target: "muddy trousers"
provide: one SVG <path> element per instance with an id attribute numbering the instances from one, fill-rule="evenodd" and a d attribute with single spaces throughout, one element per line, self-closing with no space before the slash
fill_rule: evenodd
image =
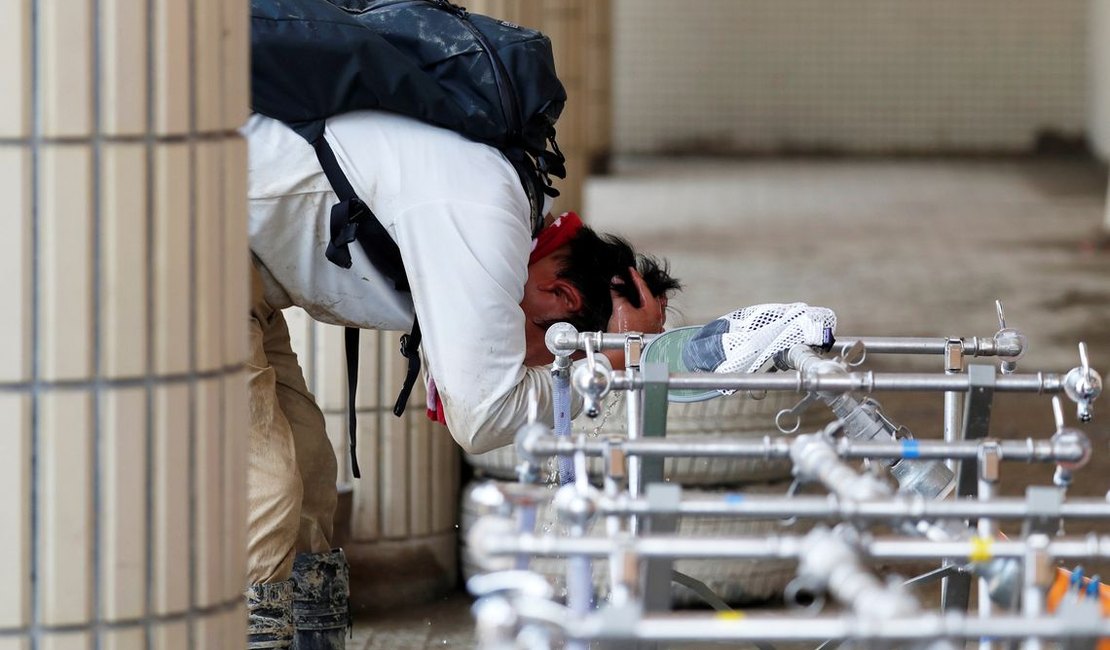
<path id="1" fill-rule="evenodd" d="M 346 564 L 341 552 L 332 550 L 333 522 L 337 503 L 335 454 L 325 431 L 324 418 L 306 384 L 291 343 L 283 314 L 265 302 L 259 273 L 252 266 L 252 304 L 250 317 L 248 485 L 248 588 L 249 647 L 258 650 L 294 647 L 290 634 L 297 610 L 303 613 L 301 623 L 310 627 L 318 624 L 309 620 L 317 610 L 330 621 L 328 612 L 341 607 L 333 602 L 342 591 L 345 622 L 347 584 Z M 323 588 L 311 571 L 329 572 L 343 584 L 333 589 Z M 306 599 L 313 594 L 328 602 L 308 603 Z M 333 645 L 307 646 L 303 649 L 341 647 Z M 342 577 L 336 577 L 338 564 L 342 564 Z M 298 576 L 293 573 L 296 559 Z"/>

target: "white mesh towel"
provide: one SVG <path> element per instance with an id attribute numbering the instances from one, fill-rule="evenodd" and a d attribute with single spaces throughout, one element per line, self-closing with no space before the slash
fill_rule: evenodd
<path id="1" fill-rule="evenodd" d="M 745 307 L 720 318 L 729 323 L 729 329 L 721 334 L 721 342 L 725 359 L 714 371 L 721 373 L 746 372 L 756 372 L 777 353 L 799 344 L 821 346 L 831 343 L 836 325 L 836 314 L 828 308 L 810 306 L 805 303 L 798 302 L 786 304 L 770 303 Z"/>

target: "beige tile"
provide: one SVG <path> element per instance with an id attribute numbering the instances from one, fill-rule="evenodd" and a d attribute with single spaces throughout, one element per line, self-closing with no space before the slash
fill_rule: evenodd
<path id="1" fill-rule="evenodd" d="M 91 617 L 92 564 L 92 523 L 93 513 L 92 490 L 92 441 L 91 398 L 86 392 L 52 391 L 41 394 L 39 405 L 38 493 L 39 497 L 39 608 L 41 623 L 50 626 L 83 624 Z"/>
<path id="2" fill-rule="evenodd" d="M 409 407 L 403 417 L 409 421 L 408 444 L 409 457 L 408 478 L 408 491 L 410 499 L 410 506 L 408 512 L 410 534 L 414 536 L 424 536 L 432 533 L 432 486 L 442 478 L 434 474 L 432 465 L 431 442 L 427 424 L 431 424 L 423 410 Z"/>
<path id="3" fill-rule="evenodd" d="M 245 638 L 247 631 L 246 625 L 247 617 L 244 600 L 241 596 L 236 599 L 238 606 L 227 612 L 222 615 L 223 625 L 223 633 L 225 639 L 240 639 Z"/>
<path id="4" fill-rule="evenodd" d="M 210 133 L 222 130 L 223 90 L 224 63 L 222 54 L 223 36 L 223 5 L 227 3 L 222 0 L 194 0 L 192 4 L 194 32 L 193 37 L 194 59 L 193 63 L 196 107 L 196 130 L 203 133 Z"/>
<path id="5" fill-rule="evenodd" d="M 224 507 L 224 601 L 240 599 L 245 588 L 247 500 L 246 493 L 248 422 L 247 383 L 245 370 L 225 376 L 222 382 L 222 393 L 224 400 L 224 432 L 223 440 L 224 456 L 223 464 L 225 496 Z"/>
<path id="6" fill-rule="evenodd" d="M 154 69 L 154 129 L 159 135 L 184 134 L 189 132 L 191 104 L 189 72 L 189 3 L 172 0 L 156 0 L 153 7 Z"/>
<path id="7" fill-rule="evenodd" d="M 154 368 L 159 374 L 188 372 L 189 368 L 190 316 L 189 304 L 190 270 L 189 266 L 190 216 L 190 166 L 188 145 L 183 143 L 158 144 L 155 152 L 154 239 L 153 307 L 154 311 Z"/>
<path id="8" fill-rule="evenodd" d="M 199 142 L 196 146 L 196 188 L 195 193 L 196 253 L 194 262 L 196 301 L 194 329 L 196 333 L 196 366 L 199 371 L 213 370 L 222 366 L 224 322 L 223 318 L 224 264 L 223 237 L 224 233 L 222 189 L 222 170 L 223 147 L 221 142 Z M 239 328 L 246 329 L 246 317 L 240 319 Z"/>
<path id="9" fill-rule="evenodd" d="M 48 633 L 41 636 L 38 646 L 42 650 L 91 650 L 93 646 L 92 634 L 88 632 L 59 632 L 57 633 Z"/>
<path id="10" fill-rule="evenodd" d="M 188 623 L 184 621 L 175 621 L 155 626 L 153 632 L 153 650 L 186 650 L 188 646 Z"/>
<path id="11" fill-rule="evenodd" d="M 245 325 L 249 311 L 250 291 L 250 263 L 247 224 L 247 149 L 245 140 L 235 135 L 224 140 L 223 176 L 225 183 L 223 190 L 224 258 L 224 349 L 223 354 L 224 364 L 229 366 L 243 363 L 248 355 L 248 331 Z"/>
<path id="12" fill-rule="evenodd" d="M 352 477 L 347 435 L 346 414 L 325 414 L 325 427 L 334 452 L 337 459 L 337 481 L 341 483 L 350 481 Z M 358 439 L 361 444 L 364 439 L 361 432 L 362 428 L 360 423 L 360 434 Z M 363 476 L 366 476 L 365 471 L 360 457 L 360 470 L 363 470 Z M 375 427 L 369 427 L 372 432 Z M 366 416 L 372 420 L 373 416 Z"/>
<path id="13" fill-rule="evenodd" d="M 141 627 L 133 627 L 135 628 L 117 629 L 109 629 L 102 632 L 100 647 L 101 650 L 146 650 L 145 637 L 145 630 Z"/>
<path id="14" fill-rule="evenodd" d="M 89 378 L 92 372 L 92 166 L 91 148 L 83 145 L 50 145 L 41 148 L 40 211 L 38 217 L 39 234 L 40 374 L 48 380 Z"/>
<path id="15" fill-rule="evenodd" d="M 43 0 L 38 3 L 39 45 L 39 82 L 41 86 L 41 126 L 43 135 L 50 137 L 74 137 L 89 136 L 92 131 L 93 100 L 92 87 L 92 20 L 90 0 Z"/>
<path id="16" fill-rule="evenodd" d="M 137 387 L 104 391 L 102 395 L 101 410 L 101 496 L 100 547 L 101 577 L 100 592 L 102 616 L 109 621 L 142 618 L 146 599 L 146 533 L 147 473 L 146 469 L 147 429 L 146 389 Z"/>
<path id="17" fill-rule="evenodd" d="M 102 148 L 100 239 L 101 280 L 100 307 L 101 373 L 110 378 L 143 376 L 147 370 L 148 311 L 147 298 L 148 276 L 148 243 L 147 170 L 145 146 L 141 144 L 105 144 Z"/>
<path id="18" fill-rule="evenodd" d="M 198 616 L 193 622 L 194 648 L 217 648 L 229 645 L 229 641 L 236 637 L 225 636 L 225 624 L 222 613 L 217 612 Z"/>
<path id="19" fill-rule="evenodd" d="M 5 637 L 0 637 L 0 650 L 30 650 L 31 646 L 30 635 L 20 637 L 13 636 Z"/>
<path id="20" fill-rule="evenodd" d="M 0 97 L 10 98 L 0 103 L 0 138 L 24 138 L 29 136 L 32 89 L 31 82 L 31 3 L 18 0 L 0 0 L 0 14 L 6 17 L 0 23 Z"/>
<path id="21" fill-rule="evenodd" d="M 408 511 L 413 506 L 408 484 L 408 470 L 410 455 L 408 443 L 408 419 L 395 417 L 391 411 L 380 413 L 380 439 L 378 451 L 367 461 L 379 463 L 379 480 L 377 484 L 383 506 L 382 523 L 382 536 L 393 538 L 410 535 Z M 399 362 L 390 361 L 391 357 L 387 356 L 383 368 L 382 382 L 389 395 L 395 395 L 402 380 Z M 397 360 L 404 360 L 400 355 L 395 355 Z M 360 466 L 365 463 L 360 454 Z"/>
<path id="22" fill-rule="evenodd" d="M 0 575 L 7 576 L 0 584 L 0 629 L 22 627 L 29 624 L 31 580 L 30 570 L 31 520 L 30 502 L 31 478 L 30 398 L 22 395 L 6 393 L 0 395 L 0 422 L 4 423 L 5 433 L 0 439 L 0 492 L 8 504 L 4 510 L 5 524 L 0 530 L 0 548 L 5 550 L 0 556 Z"/>
<path id="23" fill-rule="evenodd" d="M 327 413 L 335 413 L 345 411 L 347 402 L 345 360 L 344 347 L 344 328 L 329 325 L 316 327 L 315 371 L 317 375 L 317 403 Z M 359 349 L 371 347 L 372 342 L 367 342 L 368 337 L 366 332 L 362 332 Z M 370 354 L 369 351 L 362 354 Z M 360 373 L 360 378 L 364 376 Z"/>
<path id="24" fill-rule="evenodd" d="M 453 529 L 458 520 L 458 504 L 459 476 L 461 464 L 461 452 L 446 427 L 440 424 L 428 422 L 432 437 L 432 470 L 434 478 L 431 501 L 433 532 L 444 532 Z"/>
<path id="25" fill-rule="evenodd" d="M 386 414 L 377 414 L 360 417 L 358 423 L 358 459 L 362 477 L 354 482 L 356 486 L 352 498 L 351 534 L 353 539 L 359 541 L 374 541 L 385 537 L 387 524 L 383 501 L 387 498 L 383 493 L 381 484 L 382 480 L 383 465 L 395 459 L 386 460 L 379 452 L 382 423 Z M 337 428 L 341 433 L 340 458 L 349 458 L 349 452 L 347 446 L 345 421 L 341 415 L 331 416 L 343 423 Z M 334 421 L 329 419 L 328 426 Z M 345 461 L 349 466 L 349 459 Z"/>
<path id="26" fill-rule="evenodd" d="M 359 369 L 360 379 L 356 395 L 356 408 L 361 409 L 393 408 L 397 393 L 385 390 L 385 384 L 378 377 L 383 371 L 381 365 L 383 356 L 398 355 L 400 333 L 363 330 L 360 334 Z M 342 382 L 342 408 L 347 409 L 345 357 L 342 353 L 338 359 L 320 360 L 333 364 L 340 364 L 343 370 L 339 377 Z"/>
<path id="27" fill-rule="evenodd" d="M 189 451 L 189 391 L 185 384 L 156 387 L 154 400 L 153 483 L 152 559 L 153 563 L 153 601 L 155 613 L 166 615 L 184 612 L 189 607 L 190 545 L 189 514 L 190 508 Z"/>
<path id="28" fill-rule="evenodd" d="M 8 217 L 0 220 L 0 277 L 6 279 L 0 285 L 0 303 L 10 306 L 0 314 L 0 376 L 1 382 L 27 381 L 30 377 L 31 347 L 31 298 L 33 290 L 31 272 L 31 192 L 30 182 L 31 162 L 29 150 L 23 146 L 0 147 L 0 196 L 6 196 Z"/>
<path id="29" fill-rule="evenodd" d="M 99 0 L 101 16 L 100 21 L 101 74 L 100 78 L 101 130 L 110 135 L 138 135 L 147 131 L 147 65 L 148 59 L 147 0 Z"/>
<path id="30" fill-rule="evenodd" d="M 223 59 L 221 63 L 223 75 L 223 99 L 222 116 L 224 129 L 237 129 L 247 121 L 250 111 L 250 26 L 249 7 L 248 3 L 220 2 L 223 13 L 223 39 L 222 43 Z"/>
<path id="31" fill-rule="evenodd" d="M 197 490 L 194 496 L 196 528 L 194 532 L 195 572 L 195 606 L 208 607 L 220 603 L 224 596 L 222 578 L 224 567 L 223 557 L 224 517 L 224 434 L 222 412 L 222 380 L 216 379 L 197 383 L 194 414 L 196 445 L 195 485 Z M 203 643 L 201 647 L 214 647 Z"/>

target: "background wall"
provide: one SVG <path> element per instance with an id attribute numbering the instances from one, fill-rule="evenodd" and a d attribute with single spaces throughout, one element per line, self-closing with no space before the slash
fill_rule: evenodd
<path id="1" fill-rule="evenodd" d="M 791 149 L 860 152 L 1010 151 L 1027 149 L 1045 130 L 1078 136 L 1087 128 L 1087 23 L 1090 10 L 1088 0 L 836 0 L 696 0 L 680 3 L 663 0 L 614 0 L 614 79 L 614 146 L 616 153 L 781 151 Z"/>

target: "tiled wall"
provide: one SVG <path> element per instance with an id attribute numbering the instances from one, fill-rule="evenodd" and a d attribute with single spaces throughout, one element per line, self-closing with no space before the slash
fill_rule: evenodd
<path id="1" fill-rule="evenodd" d="M 836 0 L 689 0 L 614 0 L 614 94 L 615 148 L 617 152 L 706 152 L 800 150 L 865 151 L 1013 151 L 1029 147 L 1041 129 L 1081 135 L 1085 127 L 1088 0 Z"/>
<path id="2" fill-rule="evenodd" d="M 235 130 L 245 119 L 248 103 L 248 4 L 215 0 L 1 0 L 0 10 L 0 193 L 6 200 L 0 225 L 0 419 L 0 648 L 82 649 L 197 648 L 236 647 L 244 637 L 245 483 L 247 246 L 245 220 L 245 147 Z"/>

